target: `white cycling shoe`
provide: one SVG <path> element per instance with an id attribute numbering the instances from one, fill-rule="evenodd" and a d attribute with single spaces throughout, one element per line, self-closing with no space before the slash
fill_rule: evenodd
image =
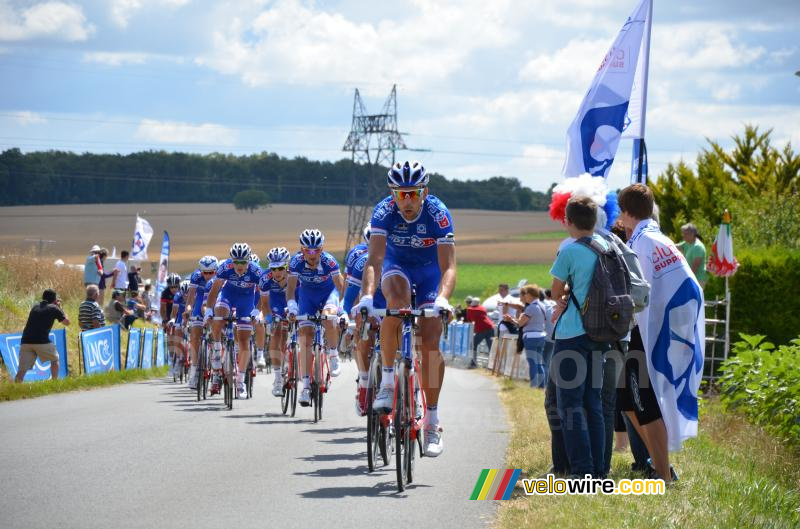
<path id="1" fill-rule="evenodd" d="M 332 377 L 337 377 L 341 374 L 340 360 L 338 355 L 329 357 L 330 373 Z"/>
<path id="2" fill-rule="evenodd" d="M 394 401 L 394 387 L 381 387 L 375 397 L 373 404 L 373 411 L 380 413 L 391 413 Z"/>
<path id="3" fill-rule="evenodd" d="M 301 393 L 298 400 L 299 400 L 300 405 L 305 407 L 310 406 L 311 403 L 310 388 L 304 388 L 301 392 Z"/>
<path id="4" fill-rule="evenodd" d="M 443 449 L 442 429 L 440 425 L 436 424 L 437 425 L 426 425 L 424 430 L 423 447 L 424 455 L 428 457 L 437 457 L 442 453 Z"/>
<path id="5" fill-rule="evenodd" d="M 266 367 L 266 362 L 263 354 L 261 355 L 259 355 L 257 361 L 257 367 L 262 369 Z"/>
<path id="6" fill-rule="evenodd" d="M 199 372 L 196 366 L 192 365 L 189 371 L 189 380 L 188 385 L 189 389 L 195 390 L 197 389 L 198 379 Z"/>
<path id="7" fill-rule="evenodd" d="M 211 361 L 211 365 L 212 369 L 216 370 L 220 370 L 222 368 L 221 359 L 221 352 L 215 350 L 212 354 Z"/>
<path id="8" fill-rule="evenodd" d="M 276 397 L 280 397 L 283 396 L 283 382 L 282 378 L 278 377 L 279 378 L 275 378 L 273 385 L 272 391 L 272 395 Z"/>

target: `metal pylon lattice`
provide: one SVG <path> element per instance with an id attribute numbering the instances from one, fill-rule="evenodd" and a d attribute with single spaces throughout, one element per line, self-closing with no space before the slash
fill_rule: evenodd
<path id="1" fill-rule="evenodd" d="M 348 211 L 348 227 L 346 245 L 346 252 L 360 241 L 362 230 L 369 220 L 372 210 L 379 196 L 383 181 L 381 169 L 393 165 L 395 161 L 395 151 L 407 148 L 398 129 L 397 118 L 396 85 L 394 85 L 388 98 L 379 114 L 368 114 L 358 89 L 355 90 L 351 130 L 342 149 L 351 153 L 353 164 L 362 164 L 366 167 L 363 173 L 354 169 L 351 178 L 351 192 Z M 358 179 L 359 174 L 364 175 Z"/>

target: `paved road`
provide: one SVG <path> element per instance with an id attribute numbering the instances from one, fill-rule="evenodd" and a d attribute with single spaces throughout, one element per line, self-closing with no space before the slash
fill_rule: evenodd
<path id="1" fill-rule="evenodd" d="M 272 375 L 258 376 L 254 400 L 235 402 L 233 411 L 224 411 L 219 398 L 198 404 L 190 392 L 169 381 L 156 380 L 103 389 L 0 404 L 0 525 L 7 528 L 102 527 L 222 527 L 236 529 L 279 523 L 281 528 L 360 527 L 380 521 L 380 527 L 405 527 L 414 522 L 419 527 L 487 527 L 495 516 L 496 502 L 467 500 L 482 468 L 502 468 L 507 442 L 507 425 L 492 381 L 471 371 L 448 369 L 441 404 L 446 449 L 440 458 L 418 460 L 415 481 L 403 495 L 396 492 L 394 463 L 371 474 L 366 471 L 365 420 L 354 415 L 355 363 L 346 363 L 326 402 L 324 421 L 316 425 L 311 421 L 312 409 L 299 407 L 295 420 L 279 414 L 279 400 L 268 394 Z"/>

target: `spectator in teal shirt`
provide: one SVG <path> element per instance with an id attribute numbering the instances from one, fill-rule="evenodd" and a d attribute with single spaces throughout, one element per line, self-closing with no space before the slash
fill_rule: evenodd
<path id="1" fill-rule="evenodd" d="M 571 476 L 583 478 L 587 474 L 601 478 L 604 473 L 604 450 L 605 438 L 601 391 L 603 353 L 609 346 L 591 340 L 586 334 L 578 307 L 582 307 L 587 296 L 595 269 L 597 258 L 593 251 L 576 240 L 590 237 L 604 248 L 608 248 L 606 241 L 594 232 L 597 215 L 597 206 L 590 198 L 577 196 L 570 199 L 566 209 L 567 230 L 576 241 L 564 247 L 559 253 L 551 269 L 554 278 L 551 291 L 554 299 L 560 300 L 554 312 L 556 342 L 551 366 L 552 376 L 556 376 L 556 396 L 558 412 L 561 421 Z"/>

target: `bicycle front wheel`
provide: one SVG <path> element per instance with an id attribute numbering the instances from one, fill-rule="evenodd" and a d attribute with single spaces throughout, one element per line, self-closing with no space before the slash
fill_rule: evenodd
<path id="1" fill-rule="evenodd" d="M 408 481 L 406 453 L 409 449 L 410 440 L 410 436 L 406 403 L 407 399 L 404 377 L 401 377 L 397 382 L 394 415 L 395 441 L 395 459 L 398 491 L 403 492 Z"/>

